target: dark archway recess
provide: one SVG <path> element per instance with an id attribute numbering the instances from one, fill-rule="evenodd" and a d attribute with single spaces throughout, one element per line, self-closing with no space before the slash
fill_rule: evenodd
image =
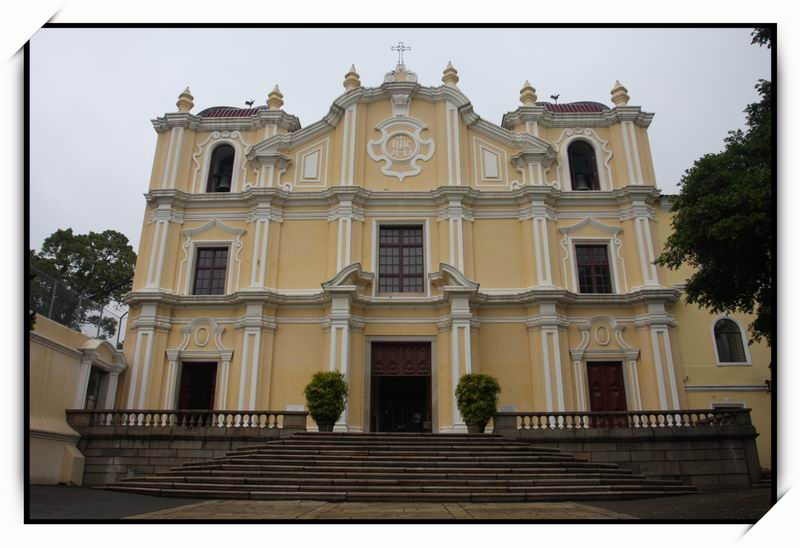
<path id="1" fill-rule="evenodd" d="M 568 150 L 572 190 L 600 190 L 599 180 L 595 155 L 592 145 L 582 140 L 578 140 L 569 145 Z"/>
<path id="2" fill-rule="evenodd" d="M 209 410 L 214 409 L 217 366 L 217 362 L 185 362 L 181 367 L 178 409 Z"/>
<path id="3" fill-rule="evenodd" d="M 427 342 L 374 342 L 371 348 L 371 387 L 370 432 L 432 432 L 431 344 Z"/>
<path id="4" fill-rule="evenodd" d="M 207 192 L 230 192 L 231 190 L 235 152 L 234 148 L 230 145 L 224 144 L 215 148 L 212 154 L 207 185 Z"/>

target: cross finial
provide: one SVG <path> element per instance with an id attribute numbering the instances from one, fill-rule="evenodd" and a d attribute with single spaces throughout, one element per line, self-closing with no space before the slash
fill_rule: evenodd
<path id="1" fill-rule="evenodd" d="M 399 55 L 398 65 L 404 65 L 403 52 L 411 50 L 411 46 L 405 46 L 401 40 L 396 46 L 392 46 L 391 49 L 393 51 L 397 51 Z"/>

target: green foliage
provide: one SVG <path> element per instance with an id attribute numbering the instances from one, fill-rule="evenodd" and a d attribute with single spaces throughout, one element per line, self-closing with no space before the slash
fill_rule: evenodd
<path id="1" fill-rule="evenodd" d="M 773 250 L 774 236 L 772 225 L 772 87 L 769 81 L 762 80 L 755 86 L 762 100 L 747 107 L 746 131 L 738 130 L 729 132 L 723 152 L 702 156 L 685 174 L 680 183 L 680 192 L 673 205 L 673 231 L 656 263 L 675 270 L 687 263 L 696 269 L 686 284 L 686 300 L 709 309 L 713 312 L 756 312 L 756 318 L 749 328 L 752 339 L 758 341 L 765 337 L 771 346 L 773 340 L 771 299 L 773 287 Z"/>
<path id="2" fill-rule="evenodd" d="M 304 390 L 307 408 L 311 416 L 317 424 L 333 424 L 338 420 L 345 408 L 347 399 L 348 387 L 345 376 L 339 372 L 318 372 L 313 375 L 311 380 Z"/>
<path id="3" fill-rule="evenodd" d="M 125 235 L 112 230 L 107 230 L 100 233 L 74 234 L 72 229 L 59 229 L 45 240 L 39 252 L 29 251 L 30 266 L 45 274 L 30 280 L 31 308 L 45 315 L 52 313 L 52 319 L 75 329 L 86 323 L 97 325 L 99 318 L 99 310 L 113 301 L 121 302 L 123 295 L 131 290 L 136 256 Z M 103 317 L 100 321 L 101 337 L 114 336 L 116 329 L 116 319 Z M 54 298 L 53 293 L 54 281 L 58 280 Z M 88 314 L 92 309 L 98 314 Z"/>
<path id="4" fill-rule="evenodd" d="M 467 374 L 460 378 L 455 391 L 457 406 L 465 423 L 476 423 L 485 424 L 496 411 L 499 396 L 501 389 L 497 380 L 493 377 L 483 374 Z"/>
<path id="5" fill-rule="evenodd" d="M 755 27 L 751 34 L 752 39 L 751 44 L 756 44 L 762 46 L 766 45 L 767 48 L 771 48 L 772 42 L 772 27 Z"/>

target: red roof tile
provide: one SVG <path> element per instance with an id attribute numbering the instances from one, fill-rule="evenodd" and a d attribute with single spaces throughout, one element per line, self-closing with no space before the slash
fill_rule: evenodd
<path id="1" fill-rule="evenodd" d="M 559 104 L 546 102 L 538 102 L 537 106 L 544 106 L 549 110 L 553 112 L 566 113 L 602 112 L 610 109 L 605 105 L 597 102 L 589 101 L 581 101 L 577 102 Z"/>
<path id="2" fill-rule="evenodd" d="M 243 108 L 223 106 L 216 106 L 205 109 L 198 114 L 198 116 L 211 118 L 228 117 L 248 117 L 254 115 L 262 108 L 267 108 L 262 106 L 251 108 Z"/>

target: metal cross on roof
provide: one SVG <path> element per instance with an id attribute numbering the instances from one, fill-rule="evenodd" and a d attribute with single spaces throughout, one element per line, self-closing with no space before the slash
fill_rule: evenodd
<path id="1" fill-rule="evenodd" d="M 391 49 L 393 51 L 398 51 L 399 55 L 398 65 L 403 65 L 404 63 L 403 56 L 403 52 L 411 50 L 411 46 L 405 46 L 401 40 L 396 46 L 392 46 Z"/>

